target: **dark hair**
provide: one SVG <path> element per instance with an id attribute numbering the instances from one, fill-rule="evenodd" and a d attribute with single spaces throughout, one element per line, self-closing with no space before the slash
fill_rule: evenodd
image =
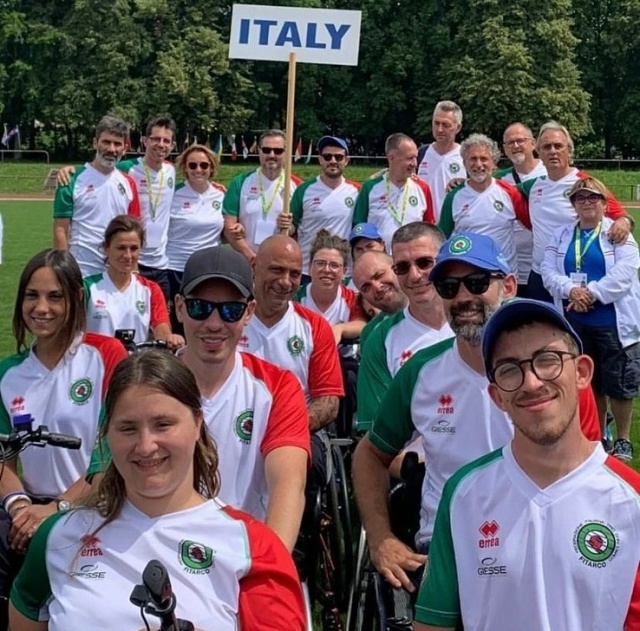
<path id="1" fill-rule="evenodd" d="M 445 235 L 441 229 L 434 224 L 427 223 L 422 221 L 415 221 L 404 225 L 397 229 L 392 236 L 392 246 L 398 243 L 407 243 L 424 236 L 430 237 L 436 242 L 438 246 L 442 245 L 446 239 Z"/>
<path id="2" fill-rule="evenodd" d="M 129 388 L 135 386 L 147 386 L 178 401 L 190 409 L 195 419 L 204 419 L 199 391 L 194 375 L 183 362 L 172 354 L 162 350 L 151 350 L 145 352 L 133 354 L 121 362 L 113 373 L 105 401 L 105 420 L 101 428 L 99 438 L 101 444 L 106 438 L 118 399 Z M 202 420 L 201 434 L 196 443 L 193 459 L 194 471 L 193 488 L 207 499 L 215 497 L 219 489 L 218 456 L 217 449 Z M 120 514 L 125 498 L 125 481 L 111 460 L 96 490 L 88 500 L 88 505 L 97 507 L 105 520 L 101 527 L 112 521 Z"/>
<path id="3" fill-rule="evenodd" d="M 129 126 L 123 119 L 108 113 L 107 115 L 103 116 L 97 125 L 95 131 L 95 138 L 97 141 L 102 133 L 107 132 L 119 137 L 126 139 L 129 137 Z"/>
<path id="4" fill-rule="evenodd" d="M 33 256 L 24 267 L 19 280 L 13 318 L 13 331 L 17 344 L 17 353 L 21 352 L 27 349 L 26 338 L 27 328 L 22 313 L 26 290 L 28 284 L 33 274 L 40 268 L 47 267 L 53 271 L 61 287 L 64 298 L 67 316 L 62 330 L 58 333 L 65 348 L 69 348 L 77 334 L 84 332 L 86 325 L 86 315 L 83 294 L 83 283 L 81 271 L 75 259 L 67 250 L 46 249 Z"/>
<path id="5" fill-rule="evenodd" d="M 332 249 L 338 251 L 342 257 L 344 266 L 346 266 L 348 262 L 349 252 L 349 246 L 347 240 L 341 238 L 335 235 L 331 234 L 328 230 L 324 228 L 318 231 L 310 249 L 310 261 L 313 261 L 318 251 L 322 249 Z"/>
<path id="6" fill-rule="evenodd" d="M 104 242 L 105 246 L 109 246 L 113 238 L 119 233 L 124 233 L 135 232 L 139 236 L 141 248 L 143 247 L 145 242 L 145 231 L 140 221 L 129 215 L 123 214 L 115 217 L 110 221 L 105 231 Z"/>
<path id="7" fill-rule="evenodd" d="M 148 121 L 145 128 L 145 137 L 150 137 L 153 127 L 160 127 L 168 129 L 172 134 L 174 141 L 176 134 L 176 125 L 174 121 L 170 117 L 166 116 L 162 116 L 153 118 Z"/>
<path id="8" fill-rule="evenodd" d="M 210 180 L 213 180 L 217 174 L 218 168 L 218 159 L 211 149 L 202 144 L 192 144 L 179 155 L 176 160 L 176 165 L 184 176 L 187 177 L 186 167 L 188 156 L 192 153 L 197 151 L 205 154 L 211 166 L 210 176 Z"/>

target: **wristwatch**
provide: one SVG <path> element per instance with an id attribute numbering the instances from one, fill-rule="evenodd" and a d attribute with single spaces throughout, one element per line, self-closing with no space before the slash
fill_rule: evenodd
<path id="1" fill-rule="evenodd" d="M 58 512 L 63 511 L 67 511 L 71 509 L 72 507 L 71 502 L 67 500 L 63 499 L 58 499 L 57 501 L 56 499 L 57 510 Z"/>

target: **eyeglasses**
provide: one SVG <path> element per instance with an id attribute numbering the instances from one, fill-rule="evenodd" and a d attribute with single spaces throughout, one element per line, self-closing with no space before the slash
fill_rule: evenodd
<path id="1" fill-rule="evenodd" d="M 211 166 L 209 162 L 189 162 L 188 161 L 187 166 L 189 170 L 196 170 L 199 166 L 202 171 L 207 170 L 211 168 Z"/>
<path id="2" fill-rule="evenodd" d="M 488 379 L 505 392 L 514 392 L 524 384 L 525 375 L 524 364 L 530 364 L 534 375 L 541 381 L 552 381 L 558 378 L 562 373 L 565 359 L 570 358 L 575 359 L 577 355 L 568 351 L 548 350 L 542 350 L 536 351 L 530 359 L 519 361 L 506 361 L 498 365 L 489 372 Z"/>
<path id="3" fill-rule="evenodd" d="M 278 156 L 282 155 L 285 151 L 285 149 L 283 148 L 265 147 L 260 147 L 260 149 L 261 153 L 265 155 L 269 155 L 272 153 Z"/>
<path id="4" fill-rule="evenodd" d="M 594 204 L 601 200 L 605 199 L 603 196 L 595 193 L 591 193 L 587 195 L 581 195 L 577 194 L 572 197 L 571 200 L 574 204 L 582 205 L 588 202 Z"/>
<path id="5" fill-rule="evenodd" d="M 152 136 L 147 139 L 151 144 L 153 144 L 157 145 L 161 144 L 169 146 L 173 145 L 173 139 L 163 137 L 153 136 Z"/>
<path id="6" fill-rule="evenodd" d="M 206 320 L 217 309 L 222 321 L 228 323 L 234 323 L 240 320 L 248 307 L 248 303 L 237 301 L 214 302 L 198 298 L 183 298 L 188 316 L 195 320 L 202 321 Z"/>
<path id="7" fill-rule="evenodd" d="M 453 277 L 445 278 L 434 281 L 434 285 L 441 298 L 449 300 L 455 298 L 459 291 L 461 284 L 464 284 L 465 288 L 473 295 L 480 295 L 485 293 L 488 289 L 493 278 L 504 278 L 504 274 L 497 274 L 485 271 L 475 272 L 463 277 Z"/>
<path id="8" fill-rule="evenodd" d="M 345 158 L 345 154 L 341 154 L 323 153 L 324 154 L 320 154 L 322 159 L 325 161 L 330 162 L 334 159 L 338 163 L 342 162 Z"/>
<path id="9" fill-rule="evenodd" d="M 507 146 L 525 145 L 528 142 L 533 140 L 533 138 L 516 138 L 508 141 L 504 141 L 504 145 Z"/>
<path id="10" fill-rule="evenodd" d="M 412 266 L 415 265 L 419 270 L 424 271 L 428 270 L 433 267 L 435 263 L 435 259 L 431 257 L 426 256 L 417 258 L 415 261 L 401 261 L 391 266 L 397 276 L 402 276 L 408 274 Z"/>
<path id="11" fill-rule="evenodd" d="M 319 270 L 321 270 L 328 267 L 330 271 L 337 272 L 343 268 L 343 264 L 333 261 L 329 261 L 314 259 L 313 262 L 313 266 Z"/>

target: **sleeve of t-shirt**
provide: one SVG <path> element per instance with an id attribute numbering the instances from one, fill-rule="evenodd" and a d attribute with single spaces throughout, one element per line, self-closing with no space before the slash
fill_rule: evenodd
<path id="1" fill-rule="evenodd" d="M 438 224 L 438 226 L 444 233 L 447 238 L 449 238 L 453 232 L 455 228 L 453 217 L 453 206 L 454 192 L 450 191 L 444 199 Z"/>
<path id="2" fill-rule="evenodd" d="M 157 283 L 151 281 L 147 283 L 150 290 L 151 309 L 150 312 L 150 325 L 152 329 L 161 324 L 168 324 L 170 321 L 167 304 L 161 289 Z"/>
<path id="3" fill-rule="evenodd" d="M 607 188 L 607 205 L 606 216 L 614 220 L 628 216 L 624 208 L 611 192 Z M 583 171 L 578 171 L 578 177 L 582 179 L 590 176 L 589 174 Z"/>
<path id="4" fill-rule="evenodd" d="M 239 217 L 240 203 L 240 196 L 243 177 L 240 175 L 233 178 L 230 183 L 227 191 L 224 197 L 222 208 L 223 214 L 232 216 Z"/>
<path id="5" fill-rule="evenodd" d="M 532 229 L 529 213 L 528 202 L 527 198 L 517 187 L 496 178 L 496 184 L 504 190 L 510 198 L 516 218 L 521 224 L 530 230 Z"/>
<path id="6" fill-rule="evenodd" d="M 135 182 L 133 178 L 127 174 L 123 174 L 125 178 L 126 178 L 131 189 L 132 197 L 128 207 L 127 214 L 137 219 L 141 219 L 141 210 L 138 190 Z"/>
<path id="7" fill-rule="evenodd" d="M 46 607 L 52 593 L 46 562 L 47 543 L 51 530 L 64 513 L 55 513 L 44 521 L 44 522 L 37 530 L 29 544 L 28 551 L 19 573 L 12 586 L 10 597 L 11 603 L 22 615 L 31 620 L 44 622 L 50 618 Z"/>
<path id="8" fill-rule="evenodd" d="M 636 575 L 630 602 L 628 609 L 624 627 L 625 631 L 636 631 L 640 629 L 640 564 L 639 566 Z"/>
<path id="9" fill-rule="evenodd" d="M 426 202 L 426 208 L 423 215 L 423 221 L 428 223 L 435 224 L 435 216 L 433 200 L 432 194 L 430 188 L 428 184 L 422 180 L 416 177 L 415 179 L 418 184 L 422 190 L 425 196 Z"/>
<path id="10" fill-rule="evenodd" d="M 342 291 L 349 309 L 349 322 L 358 320 L 366 321 L 367 317 L 358 298 L 358 294 L 349 288 L 342 286 Z"/>
<path id="11" fill-rule="evenodd" d="M 602 438 L 600 425 L 598 415 L 596 400 L 591 386 L 579 392 L 579 403 L 580 423 L 582 431 L 586 438 L 591 441 L 598 441 Z"/>
<path id="12" fill-rule="evenodd" d="M 344 396 L 344 387 L 339 356 L 331 327 L 323 317 L 319 316 L 311 321 L 313 333 L 313 351 L 310 358 L 308 378 L 309 394 L 312 399 L 328 396 Z"/>
<path id="13" fill-rule="evenodd" d="M 247 531 L 250 560 L 249 572 L 239 582 L 239 599 L 238 608 L 239 628 L 243 631 L 303 631 L 306 627 L 305 607 L 299 578 L 291 556 L 277 535 L 264 524 L 246 514 L 226 506 L 225 511 L 234 518 L 243 521 Z"/>
<path id="14" fill-rule="evenodd" d="M 304 188 L 298 187 L 293 193 L 290 204 L 290 209 L 292 216 L 292 220 L 295 227 L 297 228 L 299 225 L 303 215 L 303 206 Z"/>
<path id="15" fill-rule="evenodd" d="M 373 182 L 371 181 L 367 181 L 363 185 L 357 196 L 353 216 L 353 225 L 360 223 L 367 222 L 369 213 L 369 195 Z"/>
<path id="16" fill-rule="evenodd" d="M 289 371 L 274 366 L 273 374 L 267 385 L 273 396 L 273 399 L 266 432 L 263 438 L 260 448 L 263 458 L 276 448 L 287 446 L 300 447 L 307 452 L 309 459 L 311 458 L 309 424 L 307 404 L 301 384 L 295 375 Z"/>
<path id="17" fill-rule="evenodd" d="M 424 624 L 445 627 L 457 627 L 460 621 L 460 606 L 458 580 L 451 526 L 450 504 L 451 500 L 452 479 L 445 484 L 442 498 L 437 511 L 432 540 L 429 549 L 429 560 L 426 571 L 426 575 L 420 588 L 415 608 L 415 621 Z"/>
<path id="18" fill-rule="evenodd" d="M 362 348 L 360 365 L 357 380 L 357 426 L 359 431 L 368 431 L 372 425 L 380 404 L 392 380 L 392 376 L 388 369 L 385 349 L 383 332 L 377 327 L 369 336 L 366 343 Z"/>
<path id="19" fill-rule="evenodd" d="M 76 169 L 69 182 L 67 185 L 61 186 L 56 189 L 53 208 L 53 218 L 71 219 L 73 216 L 73 192 L 79 169 Z"/>

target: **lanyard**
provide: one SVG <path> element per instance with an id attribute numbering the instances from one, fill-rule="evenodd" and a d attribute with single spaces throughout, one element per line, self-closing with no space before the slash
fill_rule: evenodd
<path id="1" fill-rule="evenodd" d="M 259 190 L 260 195 L 263 219 L 266 220 L 276 198 L 280 193 L 284 185 L 284 172 L 281 172 L 274 187 L 273 193 L 268 203 L 266 199 L 261 170 L 259 167 L 257 170 Z"/>
<path id="2" fill-rule="evenodd" d="M 142 160 L 142 164 L 145 175 L 149 200 L 150 213 L 153 220 L 155 220 L 157 208 L 162 196 L 164 183 L 164 165 L 161 165 L 159 183 L 158 189 L 154 199 L 154 195 L 151 176 L 150 172 L 143 158 Z"/>
<path id="3" fill-rule="evenodd" d="M 577 273 L 581 271 L 582 258 L 585 256 L 589 248 L 598 237 L 601 231 L 601 223 L 596 227 L 592 232 L 584 246 L 584 250 L 581 252 L 581 233 L 579 225 L 576 226 L 574 240 L 575 261 Z"/>
<path id="4" fill-rule="evenodd" d="M 402 190 L 401 198 L 400 212 L 398 212 L 398 208 L 392 203 L 391 196 L 391 184 L 388 175 L 386 177 L 386 195 L 388 202 L 389 211 L 398 226 L 402 226 L 404 220 L 408 198 L 410 178 L 407 179 Z"/>

